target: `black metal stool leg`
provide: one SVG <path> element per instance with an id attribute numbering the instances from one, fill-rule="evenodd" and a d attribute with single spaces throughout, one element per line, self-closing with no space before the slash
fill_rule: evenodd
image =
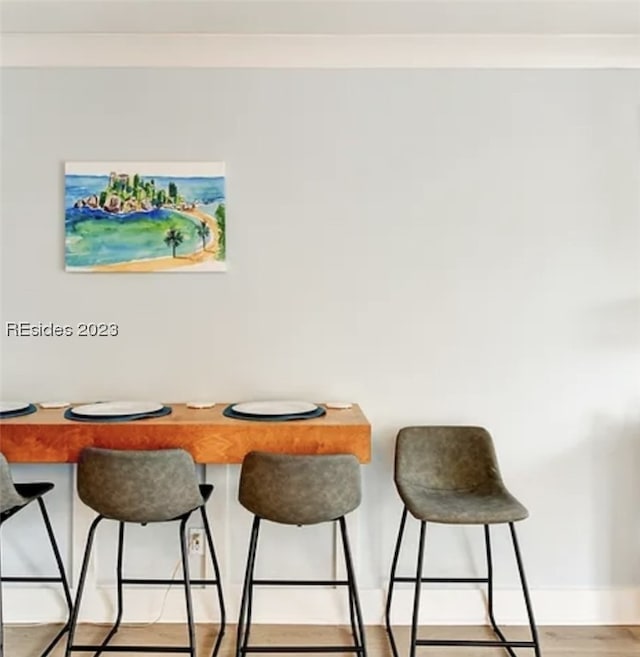
<path id="1" fill-rule="evenodd" d="M 360 641 L 356 621 L 355 606 L 355 602 L 352 589 L 350 585 L 347 586 L 348 592 L 349 616 L 352 635 L 354 638 L 354 642 L 356 646 L 360 646 Z"/>
<path id="2" fill-rule="evenodd" d="M 119 522 L 118 543 L 117 555 L 116 578 L 117 608 L 116 619 L 112 627 L 104 639 L 95 653 L 93 657 L 99 657 L 103 652 L 105 647 L 118 630 L 121 622 L 123 611 L 123 579 L 122 575 L 123 561 L 124 522 Z"/>
<path id="3" fill-rule="evenodd" d="M 99 514 L 91 524 L 88 534 L 86 544 L 85 551 L 81 568 L 76 599 L 73 608 L 69 624 L 69 629 L 67 645 L 65 653 L 65 657 L 70 657 L 71 653 L 74 648 L 73 641 L 78 618 L 82 595 L 84 588 L 95 532 L 99 523 L 104 518 Z"/>
<path id="4" fill-rule="evenodd" d="M 420 534 L 417 561 L 412 619 L 409 657 L 415 657 L 417 642 L 417 637 L 419 622 L 419 612 L 424 554 L 426 527 L 426 521 L 420 521 Z"/>
<path id="5" fill-rule="evenodd" d="M 398 652 L 395 638 L 393 634 L 391 620 L 391 614 L 393 591 L 396 579 L 397 566 L 408 512 L 406 507 L 404 507 L 401 519 L 392 561 L 388 592 L 385 610 L 385 619 L 386 629 L 389 639 L 393 657 L 398 657 Z"/>
<path id="6" fill-rule="evenodd" d="M 201 515 L 214 571 L 220 612 L 220 623 L 217 638 L 212 653 L 212 657 L 216 657 L 220 647 L 222 639 L 224 635 L 226 627 L 226 613 L 223 595 L 221 574 L 214 546 L 213 539 L 205 507 L 204 505 L 200 507 Z"/>
<path id="7" fill-rule="evenodd" d="M 196 644 L 195 641 L 195 627 L 193 617 L 192 599 L 189 564 L 188 559 L 188 545 L 186 533 L 186 524 L 190 514 L 187 514 L 180 522 L 180 540 L 182 564 L 185 590 L 185 596 L 190 652 L 191 657 L 195 657 Z"/>
<path id="8" fill-rule="evenodd" d="M 249 627 L 250 623 L 250 613 L 247 617 L 246 622 L 247 627 L 245 629 L 245 614 L 247 614 L 247 608 L 250 590 L 252 586 L 253 573 L 254 569 L 258 537 L 260 522 L 260 518 L 254 515 L 249 545 L 242 596 L 241 601 L 237 630 L 236 647 L 236 657 L 240 657 L 245 650 L 247 645 Z"/>
<path id="9" fill-rule="evenodd" d="M 354 632 L 354 643 L 356 648 L 359 648 L 359 653 L 364 657 L 366 657 L 366 647 L 362 616 L 355 576 L 348 537 L 345 516 L 338 518 L 340 527 L 346 567 L 350 600 L 353 602 L 353 611 L 355 611 L 356 620 L 357 634 Z"/>
<path id="10" fill-rule="evenodd" d="M 53 649 L 60 639 L 69 628 L 73 604 L 64 566 L 46 507 L 43 499 L 39 496 L 37 500 L 53 553 L 60 576 L 60 580 L 63 590 L 68 610 L 67 621 L 61 629 L 51 641 L 42 653 L 40 657 L 46 657 Z"/>
<path id="11" fill-rule="evenodd" d="M 59 575 L 59 578 L 39 578 L 19 577 L 13 578 L 13 581 L 44 581 L 59 582 L 62 586 L 68 610 L 67 620 L 62 627 L 50 641 L 46 647 L 40 655 L 40 657 L 47 657 L 51 652 L 62 637 L 69 629 L 73 604 L 64 566 L 46 507 L 43 498 L 38 496 L 37 501 L 43 521 L 56 563 Z M 0 574 L 0 655 L 3 654 L 2 640 L 3 642 L 1 586 L 2 578 Z"/>
<path id="12" fill-rule="evenodd" d="M 118 546 L 117 561 L 117 614 L 116 621 L 114 625 L 114 634 L 118 630 L 122 619 L 123 611 L 123 563 L 124 537 L 125 523 L 120 521 L 119 526 Z"/>
<path id="13" fill-rule="evenodd" d="M 349 611 L 351 631 L 354 638 L 354 642 L 356 646 L 360 644 L 358 630 L 356 622 L 355 607 L 355 603 L 352 590 L 350 586 L 348 586 L 348 597 Z"/>
<path id="14" fill-rule="evenodd" d="M 251 567 L 249 588 L 247 592 L 246 621 L 243 642 L 243 650 L 247 648 L 248 645 L 252 627 L 253 607 L 255 580 L 255 563 L 257 556 L 257 547 L 254 552 Z"/>
<path id="15" fill-rule="evenodd" d="M 507 642 L 507 639 L 499 627 L 495 619 L 493 602 L 494 598 L 493 593 L 493 566 L 490 529 L 489 525 L 484 524 L 484 528 L 487 566 L 487 590 L 488 594 L 487 603 L 489 619 L 494 632 L 502 642 Z M 505 645 L 505 649 L 511 657 L 517 657 L 512 648 Z"/>
<path id="16" fill-rule="evenodd" d="M 511 534 L 514 551 L 516 559 L 524 597 L 534 647 L 535 657 L 540 657 L 541 653 L 540 654 L 539 640 L 529 593 L 525 574 L 523 566 L 515 529 L 513 522 L 509 522 L 509 526 Z"/>
<path id="17" fill-rule="evenodd" d="M 356 646 L 360 646 L 360 641 L 356 621 L 355 606 L 355 602 L 347 571 L 347 589 L 348 595 L 349 617 L 352 636 Z M 336 530 L 341 532 L 341 526 L 338 519 L 335 519 Z"/>
<path id="18" fill-rule="evenodd" d="M 347 578 L 348 601 L 349 609 L 350 626 L 355 646 L 357 647 L 361 645 L 359 630 L 356 623 L 355 601 L 352 588 L 348 577 Z M 335 522 L 339 528 L 339 522 L 337 519 Z"/>
<path id="19" fill-rule="evenodd" d="M 249 586 L 247 592 L 247 608 L 246 621 L 243 642 L 243 650 L 246 650 L 249 640 L 252 627 L 253 602 L 255 582 L 254 580 L 255 568 L 255 564 L 257 556 L 257 545 L 259 536 L 260 524 L 260 519 L 256 528 L 255 544 L 250 566 L 249 579 Z"/>

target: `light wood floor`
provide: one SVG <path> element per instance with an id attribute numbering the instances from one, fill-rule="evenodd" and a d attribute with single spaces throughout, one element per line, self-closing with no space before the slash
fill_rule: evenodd
<path id="1" fill-rule="evenodd" d="M 610 626 L 606 627 L 539 627 L 543 657 L 640 657 L 640 626 Z M 313 626 L 255 625 L 252 631 L 252 641 L 268 644 L 340 644 L 350 642 L 348 629 L 341 627 Z M 5 657 L 37 657 L 49 638 L 53 637 L 58 626 L 40 625 L 36 626 L 5 626 Z M 186 641 L 185 628 L 179 624 L 157 624 L 144 627 L 123 627 L 113 640 L 113 645 L 145 643 L 184 645 Z M 506 651 L 485 648 L 438 648 L 424 647 L 418 649 L 418 655 L 426 657 L 505 657 Z M 424 627 L 424 634 L 434 638 L 493 638 L 486 628 L 460 627 Z M 365 629 L 369 657 L 391 657 L 386 635 L 382 627 L 370 626 Z M 198 637 L 199 657 L 211 657 L 215 628 L 208 625 L 198 625 Z M 96 643 L 104 636 L 106 628 L 98 625 L 81 625 L 76 638 L 81 642 Z M 218 657 L 232 657 L 234 648 L 235 627 L 229 625 Z M 398 646 L 403 657 L 407 655 L 408 627 L 399 627 L 397 631 Z M 511 639 L 529 639 L 525 627 L 506 628 L 505 634 Z M 64 645 L 59 644 L 49 657 L 64 657 Z M 519 649 L 518 655 L 533 656 L 533 649 Z M 146 653 L 147 655 L 159 657 L 160 653 Z M 117 653 L 125 656 L 135 653 Z M 73 653 L 79 655 L 90 653 Z"/>

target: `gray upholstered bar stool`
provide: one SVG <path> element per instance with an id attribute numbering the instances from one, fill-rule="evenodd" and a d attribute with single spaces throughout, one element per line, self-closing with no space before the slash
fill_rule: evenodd
<path id="1" fill-rule="evenodd" d="M 37 501 L 44 524 L 57 566 L 59 575 L 54 577 L 16 576 L 0 576 L 0 655 L 3 654 L 2 615 L 2 582 L 39 583 L 56 582 L 61 584 L 70 615 L 72 608 L 72 601 L 63 563 L 43 497 L 47 493 L 54 488 L 54 483 L 48 482 L 14 483 L 11 474 L 8 463 L 4 455 L 0 453 L 0 528 L 12 517 L 32 502 Z M 53 649 L 59 640 L 69 628 L 68 620 L 53 638 L 41 654 L 41 657 L 46 657 Z"/>
<path id="2" fill-rule="evenodd" d="M 360 469 L 358 459 L 350 454 L 316 455 L 289 455 L 255 451 L 246 455 L 242 465 L 239 489 L 239 502 L 254 515 L 247 560 L 237 633 L 236 657 L 252 652 L 268 653 L 297 652 L 352 652 L 366 657 L 365 638 L 361 612 L 345 519 L 345 515 L 358 507 L 361 500 Z M 254 585 L 346 586 L 348 592 L 350 619 L 353 645 L 333 646 L 267 646 L 249 645 Z M 260 524 L 263 519 L 277 523 L 302 526 L 322 523 L 337 522 L 340 531 L 347 575 L 346 580 L 290 580 L 254 579 L 254 573 Z"/>
<path id="3" fill-rule="evenodd" d="M 86 448 L 81 452 L 77 473 L 77 486 L 80 499 L 98 513 L 89 530 L 71 622 L 66 657 L 73 652 L 138 652 L 187 653 L 192 657 L 196 657 L 195 628 L 192 611 L 191 585 L 216 585 L 220 613 L 220 624 L 212 655 L 217 654 L 225 629 L 225 610 L 219 568 L 205 505 L 213 490 L 213 484 L 198 484 L 193 458 L 183 449 L 141 450 L 115 450 L 96 448 Z M 123 585 L 170 585 L 175 583 L 184 584 L 188 629 L 188 646 L 113 646 L 107 644 L 119 628 L 123 613 Z M 115 623 L 100 645 L 73 644 L 94 535 L 98 525 L 104 518 L 119 522 L 117 558 L 117 611 Z M 179 534 L 183 576 L 183 580 L 161 579 L 135 579 L 123 577 L 124 528 L 126 523 L 146 524 L 179 521 Z M 190 579 L 186 525 L 192 513 L 198 509 L 200 513 L 216 579 Z"/>
<path id="4" fill-rule="evenodd" d="M 414 657 L 417 646 L 488 647 L 504 647 L 511 657 L 516 657 L 513 648 L 531 648 L 540 657 L 539 641 L 517 539 L 514 523 L 528 517 L 528 511 L 509 492 L 502 481 L 491 435 L 484 428 L 465 426 L 416 426 L 401 429 L 397 436 L 395 452 L 395 483 L 404 506 L 392 562 L 386 609 L 386 626 L 394 657 L 398 657 L 396 642 L 392 631 L 391 612 L 394 585 L 399 582 L 414 583 L 414 596 L 409 655 Z M 497 640 L 441 640 L 418 638 L 419 609 L 422 583 L 486 583 L 488 588 L 488 616 Z M 422 577 L 426 527 L 427 522 L 461 525 L 483 525 L 487 565 L 487 576 L 475 578 L 430 578 Z M 509 641 L 495 622 L 493 606 L 493 570 L 490 525 L 508 523 L 510 530 L 532 636 L 530 641 Z M 416 572 L 414 577 L 400 577 L 395 574 L 408 512 L 421 522 Z"/>

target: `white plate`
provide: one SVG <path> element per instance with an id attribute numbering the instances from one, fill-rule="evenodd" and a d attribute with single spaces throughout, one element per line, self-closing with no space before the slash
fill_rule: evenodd
<path id="1" fill-rule="evenodd" d="M 291 415 L 308 413 L 317 410 L 318 406 L 313 403 L 302 401 L 258 401 L 254 402 L 249 402 L 239 403 L 232 406 L 234 411 L 248 415 L 264 416 L 279 415 Z"/>
<path id="2" fill-rule="evenodd" d="M 327 409 L 344 410 L 352 408 L 353 404 L 349 402 L 326 402 L 325 405 Z"/>
<path id="3" fill-rule="evenodd" d="M 0 401 L 0 413 L 5 413 L 14 412 L 26 409 L 31 405 L 27 402 L 20 402 Z"/>
<path id="4" fill-rule="evenodd" d="M 110 402 L 101 402 L 73 407 L 72 412 L 77 415 L 88 416 L 120 416 L 133 415 L 156 412 L 163 408 L 163 404 L 152 402 L 114 401 Z"/>
<path id="5" fill-rule="evenodd" d="M 58 401 L 47 401 L 45 402 L 40 402 L 39 404 L 42 409 L 56 409 L 65 408 L 70 406 L 70 402 Z"/>

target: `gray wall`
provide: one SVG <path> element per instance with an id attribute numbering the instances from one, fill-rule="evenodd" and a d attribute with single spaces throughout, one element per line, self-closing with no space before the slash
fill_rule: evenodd
<path id="1" fill-rule="evenodd" d="M 473 423 L 493 431 L 506 481 L 531 510 L 532 519 L 521 527 L 531 583 L 535 589 L 640 587 L 639 483 L 640 459 L 640 301 L 639 138 L 640 74 L 614 71 L 495 71 L 149 70 L 132 68 L 84 70 L 12 69 L 2 71 L 2 321 L 108 321 L 120 324 L 119 338 L 2 338 L 2 398 L 91 400 L 109 398 L 214 399 L 219 401 L 271 397 L 354 400 L 360 403 L 373 424 L 374 460 L 366 469 L 366 498 L 360 518 L 360 569 L 363 586 L 382 587 L 400 507 L 391 484 L 393 441 L 398 427 L 415 423 Z M 225 160 L 228 174 L 228 272 L 224 274 L 70 274 L 63 271 L 63 164 L 65 160 Z M 433 572 L 450 573 L 469 547 L 446 528 L 433 531 Z M 244 552 L 245 532 L 235 532 L 232 552 Z M 62 508 L 71 492 L 64 489 L 56 500 Z"/>

